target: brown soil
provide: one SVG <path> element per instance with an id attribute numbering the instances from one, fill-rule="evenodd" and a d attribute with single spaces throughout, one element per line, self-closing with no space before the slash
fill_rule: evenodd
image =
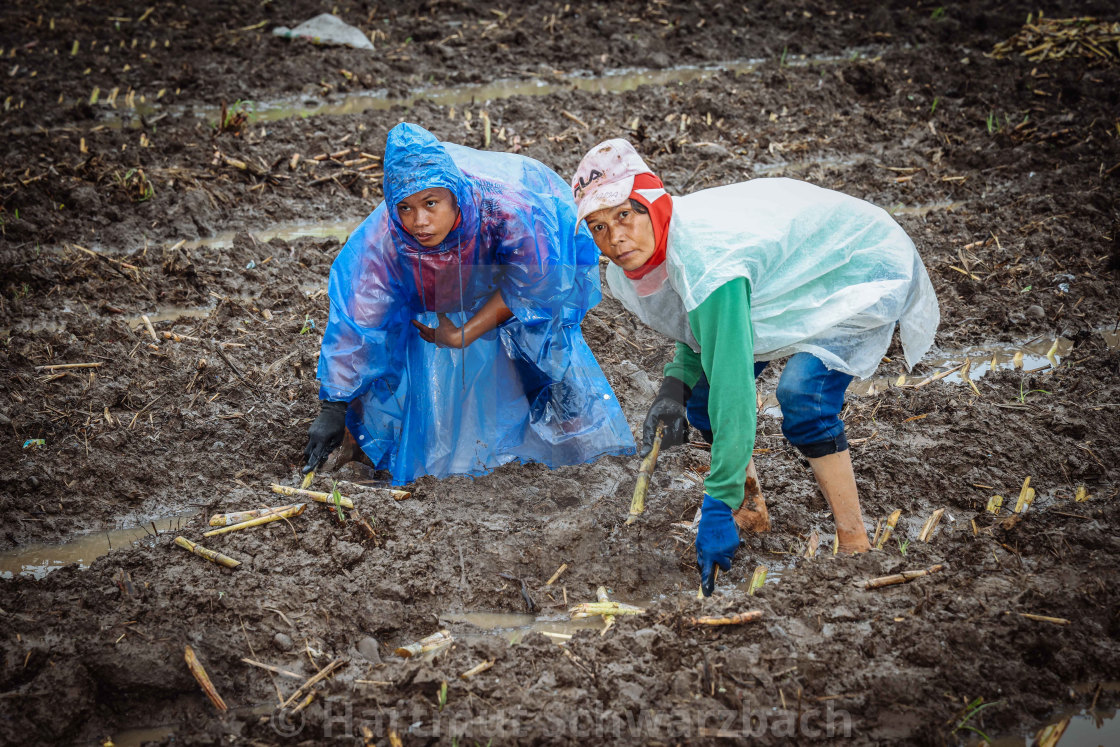
<path id="1" fill-rule="evenodd" d="M 937 342 L 946 357 L 1061 336 L 1073 343 L 1056 370 L 1004 370 L 979 378 L 852 397 L 845 415 L 868 523 L 903 512 L 885 549 L 855 558 L 831 556 L 831 519 L 806 465 L 781 437 L 779 420 L 762 416 L 756 462 L 774 530 L 749 539 L 712 599 L 700 602 L 689 532 L 708 453 L 690 446 L 663 454 L 640 522 L 623 526 L 638 460 L 612 457 L 576 467 L 509 466 L 479 479 L 420 480 L 404 502 L 353 491 L 376 536 L 316 505 L 295 520 L 206 542 L 244 562 L 232 572 L 185 554 L 168 532 L 41 578 L 0 579 L 0 742 L 89 744 L 138 726 L 172 725 L 159 739 L 181 743 L 315 743 L 340 735 L 370 743 L 525 744 L 545 742 L 702 743 L 838 741 L 846 732 L 857 743 L 958 744 L 986 734 L 1024 736 L 1063 713 L 1115 709 L 1120 664 L 1118 351 L 1105 338 L 1118 322 L 1120 127 L 1120 68 L 1110 59 L 1077 55 L 1040 62 L 988 54 L 1041 6 L 1012 1 L 982 10 L 900 4 L 732 3 L 701 12 L 692 3 L 393 3 L 394 10 L 341 2 L 336 12 L 377 39 L 373 54 L 280 40 L 267 32 L 330 9 L 308 1 L 107 5 L 16 0 L 0 7 L 4 110 L 0 114 L 0 315 L 1 546 L 11 550 L 197 509 L 179 532 L 197 541 L 211 512 L 271 504 L 268 483 L 294 484 L 308 423 L 316 411 L 318 335 L 329 305 L 322 288 L 338 241 L 255 237 L 280 222 L 362 219 L 381 196 L 377 160 L 388 128 L 406 118 L 447 139 L 481 148 L 488 114 L 495 149 L 519 150 L 568 175 L 590 144 L 629 136 L 675 193 L 766 175 L 797 176 L 899 211 L 928 265 L 944 315 Z M 755 58 L 754 69 L 612 95 L 562 90 L 447 107 L 430 102 L 358 114 L 247 120 L 222 129 L 200 113 L 289 97 L 307 107 L 365 90 L 401 95 L 419 87 L 653 68 Z M 670 348 L 606 297 L 583 327 L 636 431 Z M 559 619 L 602 586 L 648 613 L 577 634 L 564 648 L 534 632 L 515 645 L 448 616 L 460 611 L 523 612 Z M 272 712 L 301 682 L 242 663 L 244 656 L 308 677 L 337 658 L 346 662 L 290 720 Z M 392 650 L 444 627 L 458 639 L 452 648 L 422 661 L 397 659 Z M 218 714 L 183 664 L 184 646 L 195 649 L 230 709 Z M 1013 503 L 1026 476 L 1039 495 L 1020 520 L 983 511 L 993 493 Z M 861 591 L 856 581 L 942 563 L 946 571 L 899 586 Z M 760 622 L 712 629 L 688 626 L 689 616 L 762 610 Z M 1042 4 L 1049 18 L 1114 13 L 1108 2 Z M 757 563 L 781 574 L 752 598 L 744 590 Z M 353 463 L 321 476 L 374 482 L 378 476 Z M 946 509 L 932 542 L 916 541 L 925 518 Z M 178 242 L 237 232 L 222 249 Z M 138 317 L 178 308 L 194 313 L 156 315 L 154 342 Z M 96 361 L 98 368 L 48 372 L 37 366 Z M 466 681 L 457 675 L 488 659 L 493 668 Z M 822 538 L 820 555 L 801 557 L 813 531 Z M 905 371 L 896 359 L 880 367 L 893 380 Z M 994 705 L 967 719 L 976 698 Z"/>

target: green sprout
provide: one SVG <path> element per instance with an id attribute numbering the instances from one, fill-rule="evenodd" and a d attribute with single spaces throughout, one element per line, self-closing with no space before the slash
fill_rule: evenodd
<path id="1" fill-rule="evenodd" d="M 442 681 L 438 696 L 438 708 L 441 712 L 448 701 L 448 686 L 446 681 Z"/>
<path id="2" fill-rule="evenodd" d="M 910 539 L 898 539 L 897 541 L 900 552 L 902 555 L 906 555 L 908 547 L 910 543 Z"/>
<path id="3" fill-rule="evenodd" d="M 930 16 L 931 20 L 938 21 L 944 18 L 946 14 L 945 7 L 939 6 L 933 10 Z"/>
<path id="4" fill-rule="evenodd" d="M 993 113 L 989 113 L 989 114 L 986 120 L 986 124 L 987 130 L 989 134 L 993 134 L 998 128 L 998 119 Z"/>
<path id="5" fill-rule="evenodd" d="M 931 106 L 930 113 L 932 115 L 934 114 L 939 104 L 940 98 L 936 96 L 933 101 Z"/>
<path id="6" fill-rule="evenodd" d="M 303 326 L 299 332 L 300 335 L 308 334 L 310 331 L 315 329 L 315 323 L 310 315 L 306 315 Z"/>
<path id="7" fill-rule="evenodd" d="M 140 168 L 131 168 L 123 176 L 118 173 L 114 174 L 114 178 L 118 185 L 127 195 L 132 202 L 137 203 L 144 202 L 151 199 L 154 195 L 154 187 Z"/>
<path id="8" fill-rule="evenodd" d="M 788 55 L 788 46 L 784 47 L 780 57 L 779 63 L 779 67 L 786 67 L 786 62 Z"/>
<path id="9" fill-rule="evenodd" d="M 331 493 L 329 497 L 336 510 L 337 516 L 341 523 L 345 525 L 346 522 L 341 503 L 342 496 L 337 486 L 337 481 L 332 481 Z"/>
<path id="10" fill-rule="evenodd" d="M 1019 403 L 1025 405 L 1025 401 L 1027 396 L 1032 393 L 1039 393 L 1050 394 L 1051 392 L 1047 390 L 1038 389 L 1030 390 L 1026 390 L 1021 380 L 1019 394 L 1017 400 Z"/>
<path id="11" fill-rule="evenodd" d="M 224 132 L 231 132 L 237 135 L 245 124 L 252 121 L 256 118 L 255 105 L 252 101 L 237 99 L 232 106 L 227 106 L 223 100 L 219 120 L 215 127 L 219 133 Z"/>
<path id="12" fill-rule="evenodd" d="M 972 701 L 964 710 L 961 718 L 951 733 L 954 734 L 962 729 L 974 732 L 985 742 L 990 744 L 991 740 L 984 732 L 968 723 L 970 721 L 986 708 L 1002 704 L 1002 701 L 995 701 L 987 704 L 983 703 L 983 697 L 981 696 Z"/>

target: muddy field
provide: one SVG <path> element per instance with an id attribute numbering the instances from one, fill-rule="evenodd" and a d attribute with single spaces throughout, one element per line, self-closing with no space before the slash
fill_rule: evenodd
<path id="1" fill-rule="evenodd" d="M 1119 302 L 1120 28 L 1040 22 L 1086 15 L 1117 23 L 1111 2 L 947 5 L 788 3 L 424 3 L 200 2 L 120 5 L 18 0 L 0 6 L 0 362 L 0 551 L 0 742 L 8 744 L 267 744 L 342 740 L 366 744 L 731 743 L 1036 744 L 1045 726 L 1067 726 L 1061 745 L 1117 743 L 1120 658 Z M 307 428 L 318 409 L 315 375 L 328 269 L 347 233 L 379 202 L 384 133 L 402 119 L 419 123 L 448 141 L 532 155 L 567 176 L 594 142 L 628 136 L 676 194 L 761 176 L 793 176 L 864 198 L 892 211 L 918 244 L 942 304 L 937 348 L 911 373 L 891 351 L 872 386 L 853 391 L 845 414 L 868 529 L 902 511 L 883 549 L 853 559 L 831 555 L 832 521 L 807 465 L 782 437 L 775 409 L 764 403 L 755 458 L 775 529 L 747 542 L 712 598 L 697 601 L 692 522 L 709 456 L 698 443 L 663 454 L 640 522 L 623 526 L 639 461 L 615 457 L 576 467 L 507 466 L 479 479 L 418 480 L 405 501 L 362 486 L 346 488 L 368 526 L 316 504 L 296 519 L 205 540 L 243 564 L 231 571 L 185 553 L 173 538 L 201 539 L 210 513 L 280 504 L 269 484 L 295 485 Z M 637 433 L 672 347 L 605 295 L 583 329 Z M 319 46 L 269 33 L 331 9 L 372 38 L 376 52 Z M 595 599 L 597 587 L 648 610 L 611 626 L 568 621 L 571 605 Z M 353 462 L 323 471 L 313 487 L 328 491 L 333 479 L 380 486 L 385 476 Z M 229 710 L 218 712 L 184 664 L 185 646 L 195 651 Z M 443 629 L 456 641 L 433 655 L 403 660 L 394 650 Z M 689 624 L 691 617 L 761 610 L 759 621 L 713 629 Z M 862 580 L 940 565 L 944 570 L 906 584 L 867 590 Z M 1012 512 L 1027 477 L 1037 497 L 1022 515 Z M 768 568 L 769 581 L 752 596 L 748 584 L 756 565 Z M 944 510 L 930 541 L 919 540 L 924 522 Z M 777 372 L 766 372 L 759 392 L 772 396 Z"/>

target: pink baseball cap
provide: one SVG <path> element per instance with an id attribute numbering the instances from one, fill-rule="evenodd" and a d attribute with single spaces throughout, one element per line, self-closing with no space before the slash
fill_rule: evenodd
<path id="1" fill-rule="evenodd" d="M 602 142 L 591 149 L 581 161 L 572 180 L 573 196 L 577 206 L 577 228 L 587 215 L 602 209 L 620 205 L 628 199 L 633 189 L 634 177 L 642 173 L 653 173 L 628 140 L 617 138 Z"/>

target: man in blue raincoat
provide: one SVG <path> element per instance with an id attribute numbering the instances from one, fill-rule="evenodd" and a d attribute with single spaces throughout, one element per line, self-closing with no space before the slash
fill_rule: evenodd
<path id="1" fill-rule="evenodd" d="M 580 324 L 587 311 L 601 300 L 597 248 L 584 226 L 576 232 L 576 211 L 569 189 L 559 176 L 535 160 L 515 154 L 484 152 L 440 141 L 418 125 L 401 123 L 388 133 L 384 161 L 384 200 L 351 236 L 332 265 L 329 283 L 330 317 L 323 337 L 318 372 L 322 410 L 310 427 L 305 472 L 319 467 L 348 431 L 376 468 L 389 470 L 394 484 L 404 484 L 424 475 L 481 474 L 510 461 L 542 462 L 552 467 L 589 461 L 601 455 L 634 453 L 633 439 L 615 396 L 582 336 Z"/>

